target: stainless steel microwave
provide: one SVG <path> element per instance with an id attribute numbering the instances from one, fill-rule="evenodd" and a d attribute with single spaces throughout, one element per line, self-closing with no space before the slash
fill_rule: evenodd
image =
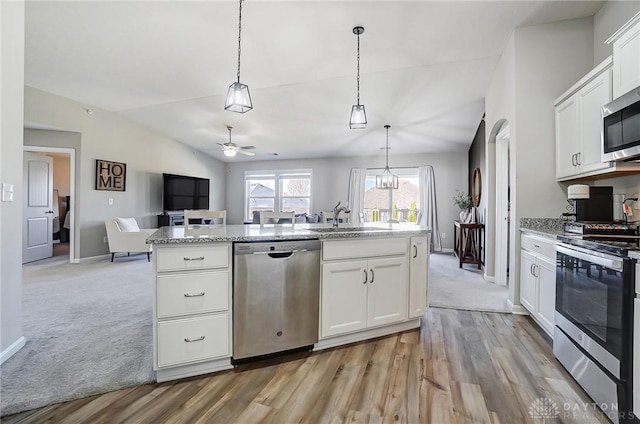
<path id="1" fill-rule="evenodd" d="M 610 103 L 602 107 L 603 126 L 602 129 L 602 162 L 613 161 L 640 160 L 640 86 Z"/>

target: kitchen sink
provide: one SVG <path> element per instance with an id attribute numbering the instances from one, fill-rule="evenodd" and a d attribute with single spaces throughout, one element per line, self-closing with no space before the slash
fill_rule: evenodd
<path id="1" fill-rule="evenodd" d="M 322 233 L 358 232 L 371 231 L 385 231 L 389 229 L 374 227 L 327 227 L 325 228 L 311 228 L 308 230 L 312 231 Z"/>

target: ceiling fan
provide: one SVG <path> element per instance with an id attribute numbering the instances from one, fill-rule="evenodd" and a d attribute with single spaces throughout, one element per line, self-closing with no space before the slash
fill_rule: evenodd
<path id="1" fill-rule="evenodd" d="M 224 155 L 228 157 L 234 157 L 238 153 L 248 156 L 253 156 L 256 154 L 248 150 L 255 149 L 255 146 L 239 146 L 236 144 L 231 142 L 231 132 L 233 128 L 231 126 L 227 126 L 229 133 L 229 141 L 223 144 L 221 143 L 216 143 L 221 146 L 222 146 L 222 150 Z"/>

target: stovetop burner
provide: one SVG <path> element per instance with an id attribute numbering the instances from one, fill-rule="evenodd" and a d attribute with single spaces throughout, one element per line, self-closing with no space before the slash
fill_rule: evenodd
<path id="1" fill-rule="evenodd" d="M 605 222 L 583 221 L 576 221 L 574 222 L 566 222 L 564 225 L 565 232 L 576 234 L 621 235 L 633 235 L 637 234 L 637 227 L 625 223 Z"/>

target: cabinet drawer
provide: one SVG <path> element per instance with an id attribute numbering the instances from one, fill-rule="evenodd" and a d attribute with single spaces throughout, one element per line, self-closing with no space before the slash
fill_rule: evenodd
<path id="1" fill-rule="evenodd" d="M 227 271 L 218 272 L 175 274 L 158 275 L 156 280 L 157 318 L 209 312 L 228 310 L 229 275 Z"/>
<path id="2" fill-rule="evenodd" d="M 173 248 L 167 247 L 161 247 L 157 249 L 156 254 L 157 272 L 167 271 L 214 268 L 225 268 L 229 266 L 229 247 L 226 243 L 219 245 L 202 245 L 182 246 Z"/>
<path id="3" fill-rule="evenodd" d="M 546 257 L 555 262 L 556 253 L 555 248 L 555 241 L 539 237 L 526 234 L 522 234 L 521 239 L 521 247 Z"/>
<path id="4" fill-rule="evenodd" d="M 405 255 L 407 251 L 407 239 L 403 237 L 391 238 L 375 239 L 369 238 L 356 240 L 336 241 L 325 241 L 322 246 L 323 254 L 323 260 L 329 260 L 359 258 L 396 255 Z"/>
<path id="5" fill-rule="evenodd" d="M 229 317 L 227 313 L 209 316 L 168 321 L 158 323 L 157 334 L 157 355 L 158 367 L 168 366 L 226 356 L 230 356 L 229 327 Z"/>

